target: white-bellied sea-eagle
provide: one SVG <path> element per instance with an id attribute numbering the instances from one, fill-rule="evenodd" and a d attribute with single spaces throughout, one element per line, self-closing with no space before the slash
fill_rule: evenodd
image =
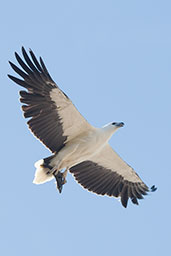
<path id="1" fill-rule="evenodd" d="M 120 158 L 116 152 L 111 147 L 108 143 L 109 139 L 118 128 L 123 127 L 124 122 L 113 122 L 101 128 L 96 128 L 89 124 L 79 112 L 68 97 L 56 84 L 51 77 L 42 59 L 42 57 L 39 62 L 31 49 L 29 52 L 30 58 L 22 46 L 22 53 L 25 61 L 15 52 L 15 56 L 22 69 L 18 68 L 15 64 L 9 62 L 13 69 L 22 79 L 17 78 L 11 75 L 8 75 L 13 81 L 26 89 L 20 92 L 22 107 L 25 118 L 29 118 L 28 125 L 35 136 L 48 147 L 53 154 L 49 157 L 40 160 L 35 163 L 36 170 L 33 182 L 36 184 L 42 184 L 55 178 L 57 183 L 57 187 L 60 193 L 63 186 L 66 182 L 66 177 L 68 169 L 73 174 L 75 178 L 84 188 L 101 195 L 120 197 L 122 205 L 126 208 L 129 197 L 134 204 L 138 204 L 138 199 L 142 199 L 147 193 L 149 189 L 132 168 Z M 156 191 L 155 186 L 151 186 L 151 191 Z"/>

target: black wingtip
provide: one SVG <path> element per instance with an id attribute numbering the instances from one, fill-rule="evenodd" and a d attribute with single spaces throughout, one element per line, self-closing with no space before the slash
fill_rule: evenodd
<path id="1" fill-rule="evenodd" d="M 17 58 L 19 56 L 17 52 L 14 52 L 15 57 Z"/>
<path id="2" fill-rule="evenodd" d="M 9 77 L 12 81 L 14 77 L 12 75 L 8 74 L 7 73 L 8 79 Z"/>
<path id="3" fill-rule="evenodd" d="M 15 82 L 15 79 L 17 79 L 13 76 L 9 74 L 7 74 L 8 78 Z"/>
<path id="4" fill-rule="evenodd" d="M 22 46 L 21 48 L 23 55 L 27 52 L 26 51 L 24 47 Z"/>
<path id="5" fill-rule="evenodd" d="M 21 48 L 22 53 L 26 53 L 27 54 L 26 50 L 25 49 L 23 45 Z M 31 48 L 29 48 L 29 52 L 33 52 Z"/>
<path id="6" fill-rule="evenodd" d="M 13 69 L 14 64 L 10 61 L 8 61 L 8 62 Z"/>
<path id="7" fill-rule="evenodd" d="M 157 189 L 157 188 L 154 184 L 150 189 L 151 192 L 155 192 Z"/>

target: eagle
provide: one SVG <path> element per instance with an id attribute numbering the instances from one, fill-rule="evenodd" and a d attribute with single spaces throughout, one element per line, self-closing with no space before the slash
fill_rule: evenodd
<path id="1" fill-rule="evenodd" d="M 156 187 L 154 185 L 150 188 L 144 183 L 138 175 L 112 148 L 108 142 L 111 137 L 119 128 L 124 126 L 124 122 L 112 122 L 106 125 L 101 128 L 97 128 L 93 126 L 84 118 L 73 104 L 69 97 L 61 90 L 51 77 L 44 63 L 42 58 L 38 59 L 30 48 L 29 55 L 22 46 L 23 59 L 15 51 L 15 56 L 20 68 L 9 61 L 12 68 L 21 78 L 10 75 L 7 76 L 13 81 L 25 89 L 20 91 L 20 100 L 22 104 L 22 109 L 24 113 L 24 117 L 29 119 L 27 123 L 32 133 L 53 153 L 48 157 L 40 160 L 35 163 L 36 171 L 33 183 L 37 184 L 41 184 L 49 181 L 55 178 L 58 191 L 61 193 L 63 186 L 66 182 L 66 177 L 69 170 L 71 172 L 79 184 L 90 191 L 100 195 L 106 195 L 114 197 L 119 197 L 122 205 L 126 208 L 129 198 L 133 204 L 138 205 L 138 199 L 142 199 L 149 191 L 155 191 Z"/>

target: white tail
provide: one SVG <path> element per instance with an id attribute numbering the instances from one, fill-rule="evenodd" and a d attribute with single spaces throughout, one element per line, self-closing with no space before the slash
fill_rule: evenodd
<path id="1" fill-rule="evenodd" d="M 42 184 L 49 181 L 53 179 L 54 177 L 51 173 L 47 173 L 51 171 L 50 170 L 49 168 L 46 168 L 42 165 L 44 164 L 44 160 L 42 159 L 38 161 L 35 164 L 36 169 L 35 176 L 33 182 L 35 184 Z"/>

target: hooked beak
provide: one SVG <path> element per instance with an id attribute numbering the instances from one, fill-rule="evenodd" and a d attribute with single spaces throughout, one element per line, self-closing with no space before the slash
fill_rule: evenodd
<path id="1" fill-rule="evenodd" d="M 124 126 L 124 123 L 123 122 L 119 122 L 114 125 L 119 128 Z"/>

